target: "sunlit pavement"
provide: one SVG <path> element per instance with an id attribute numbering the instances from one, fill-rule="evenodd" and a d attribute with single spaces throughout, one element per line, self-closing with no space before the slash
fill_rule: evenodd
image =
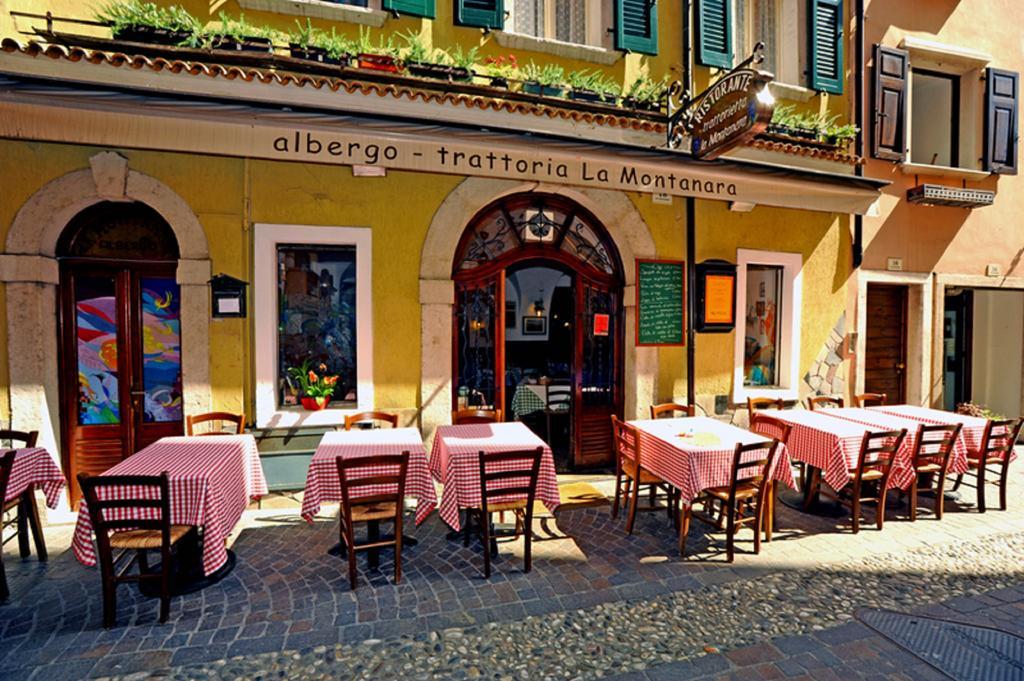
<path id="1" fill-rule="evenodd" d="M 779 532 L 753 556 L 749 531 L 741 535 L 735 564 L 725 563 L 723 537 L 695 523 L 684 561 L 678 557 L 673 527 L 663 513 L 644 514 L 631 537 L 605 507 L 568 510 L 535 521 L 534 570 L 522 573 L 521 541 L 502 541 L 494 576 L 485 582 L 479 544 L 447 540 L 447 529 L 435 515 L 414 531 L 420 543 L 404 550 L 402 583 L 393 585 L 391 555 L 384 553 L 379 570 L 368 571 L 361 556 L 358 589 L 350 592 L 343 560 L 326 552 L 338 540 L 332 507 L 312 526 L 298 518 L 299 499 L 277 496 L 248 512 L 232 539 L 238 566 L 225 580 L 200 592 L 172 600 L 170 622 L 157 625 L 157 601 L 140 597 L 130 585 L 119 588 L 117 628 L 102 629 L 99 574 L 78 564 L 68 550 L 71 526 L 48 527 L 49 563 L 18 559 L 15 541 L 4 552 L 12 599 L 0 608 L 0 678 L 60 679 L 159 672 L 182 678 L 242 678 L 284 672 L 287 677 L 426 678 L 719 678 L 947 678 L 855 619 L 859 608 L 877 607 L 988 622 L 1005 629 L 1024 618 L 1024 483 L 1018 465 L 1011 469 L 1011 510 L 976 513 L 967 488 L 962 501 L 950 503 L 941 523 L 924 511 L 910 524 L 905 507 L 893 503 L 883 532 L 874 529 L 872 508 L 860 534 L 852 536 L 847 521 L 819 518 L 779 506 Z M 593 478 L 597 487 L 610 492 L 607 478 Z"/>

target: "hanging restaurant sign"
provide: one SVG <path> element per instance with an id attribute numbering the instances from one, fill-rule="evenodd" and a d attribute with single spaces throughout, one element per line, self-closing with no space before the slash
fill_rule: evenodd
<path id="1" fill-rule="evenodd" d="M 767 84 L 772 80 L 771 74 L 750 69 L 738 69 L 725 76 L 708 89 L 693 111 L 689 121 L 692 155 L 701 159 L 712 159 L 734 147 L 747 141 L 765 130 L 771 120 L 774 109 L 774 100 L 767 88 Z"/>

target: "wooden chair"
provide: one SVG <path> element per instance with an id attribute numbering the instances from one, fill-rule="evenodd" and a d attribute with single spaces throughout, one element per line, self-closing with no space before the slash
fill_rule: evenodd
<path id="1" fill-rule="evenodd" d="M 160 624 L 167 621 L 169 611 L 172 552 L 196 527 L 187 525 L 172 525 L 168 474 L 164 472 L 158 476 L 91 476 L 81 473 L 78 478 L 95 534 L 102 579 L 104 608 L 103 623 L 106 628 L 114 627 L 116 615 L 116 588 L 119 583 L 160 580 Z M 159 550 L 161 561 L 159 572 L 149 572 L 147 553 L 150 550 Z M 149 518 L 124 517 L 138 509 L 151 509 L 143 512 Z M 129 551 L 136 552 L 120 569 L 115 569 Z M 126 574 L 135 561 L 140 565 L 138 575 Z M 111 490 L 102 496 L 98 491 L 102 489 Z M 116 557 L 113 552 L 114 548 L 122 550 Z"/>
<path id="2" fill-rule="evenodd" d="M 210 412 L 202 414 L 187 416 L 186 425 L 186 435 L 193 436 L 244 434 L 245 415 L 226 412 Z M 196 432 L 195 426 L 208 423 L 213 425 L 205 429 L 201 432 Z"/>
<path id="3" fill-rule="evenodd" d="M 570 383 L 556 382 L 545 385 L 545 405 L 543 412 L 545 417 L 546 437 L 549 442 L 551 441 L 551 428 L 553 419 L 566 418 L 571 418 L 572 394 L 572 388 Z"/>
<path id="4" fill-rule="evenodd" d="M 543 448 L 493 453 L 479 452 L 479 469 L 481 501 L 479 507 L 467 509 L 467 532 L 471 516 L 475 516 L 481 533 L 484 551 L 484 577 L 489 579 L 491 572 L 491 560 L 492 546 L 490 517 L 492 513 L 510 511 L 516 515 L 516 537 L 522 527 L 524 538 L 524 572 L 530 572 L 532 567 L 532 518 Z M 526 495 L 526 499 L 521 499 L 491 502 L 492 498 Z"/>
<path id="5" fill-rule="evenodd" d="M 409 452 L 405 451 L 398 455 L 365 456 L 348 458 L 338 456 L 336 460 L 342 497 L 339 528 L 340 541 L 346 550 L 348 565 L 350 588 L 355 590 L 357 578 L 356 551 L 368 550 L 368 566 L 374 568 L 379 565 L 379 548 L 394 545 L 394 579 L 396 584 L 400 582 L 403 520 L 404 493 L 408 467 Z M 379 526 L 381 520 L 391 520 L 394 525 L 394 535 L 389 539 L 380 539 Z M 351 491 L 371 486 L 382 487 L 392 490 L 353 498 Z M 362 544 L 356 544 L 354 533 L 356 523 L 367 523 L 367 542 Z"/>
<path id="6" fill-rule="evenodd" d="M 0 500 L 5 499 L 10 478 L 13 467 L 16 454 L 16 450 L 7 450 L 0 458 Z M 9 590 L 6 578 L 5 569 L 3 563 L 3 555 L 2 546 L 0 546 L 0 601 L 4 601 L 8 599 L 9 595 Z"/>
<path id="7" fill-rule="evenodd" d="M 676 518 L 677 493 L 671 485 L 658 476 L 642 467 L 642 449 L 639 433 L 635 427 L 619 420 L 616 415 L 612 415 L 613 435 L 613 444 L 616 456 L 615 494 L 612 509 L 612 517 L 617 518 L 622 497 L 628 505 L 627 533 L 632 535 L 637 511 L 659 511 L 663 509 L 655 505 L 658 490 L 665 492 L 667 503 L 666 511 L 670 519 Z M 638 502 L 641 487 L 648 487 L 649 506 L 639 507 Z"/>
<path id="8" fill-rule="evenodd" d="M 888 485 L 894 459 L 906 435 L 906 429 L 895 431 L 865 433 L 862 440 L 856 466 L 848 471 L 853 479 L 849 482 L 850 497 L 833 490 L 821 490 L 820 471 L 816 470 L 813 478 L 809 484 L 813 487 L 808 498 L 812 498 L 820 491 L 851 509 L 853 534 L 859 533 L 861 505 L 865 502 L 873 502 L 877 504 L 876 517 L 876 525 L 879 530 L 883 529 Z M 877 493 L 873 496 L 864 496 L 866 482 L 877 484 Z"/>
<path id="9" fill-rule="evenodd" d="M 980 450 L 968 452 L 969 473 L 973 473 L 976 478 L 977 504 L 979 512 L 986 513 L 986 484 L 998 484 L 1000 491 L 1000 510 L 1007 510 L 1007 496 L 1008 468 L 1013 452 L 1013 448 L 1020 435 L 1024 419 L 1011 420 L 990 420 L 985 426 Z M 992 471 L 989 466 L 998 466 L 998 480 L 991 481 L 986 478 Z M 960 474 L 952 489 L 957 490 L 962 483 L 964 475 Z"/>
<path id="10" fill-rule="evenodd" d="M 910 488 L 910 521 L 916 521 L 918 497 L 920 491 L 932 491 L 935 495 L 935 512 L 937 519 L 942 520 L 944 503 L 944 487 L 950 458 L 962 428 L 962 424 L 942 425 L 921 425 L 917 429 L 913 453 L 913 465 L 917 475 Z"/>
<path id="11" fill-rule="evenodd" d="M 39 561 L 46 561 L 48 557 L 35 495 L 30 492 L 4 503 L 5 495 L 0 495 L 0 506 L 2 510 L 0 517 L 0 534 L 13 525 L 17 526 L 16 535 L 18 539 L 20 558 L 27 558 L 31 552 L 29 540 L 30 533 Z M 8 446 L 13 449 L 37 447 L 38 431 L 0 430 L 0 446 Z"/>
<path id="12" fill-rule="evenodd" d="M 695 413 L 695 409 L 693 405 L 684 405 L 672 402 L 650 406 L 651 419 L 666 418 L 675 418 L 677 411 L 681 413 L 683 417 L 694 417 Z"/>
<path id="13" fill-rule="evenodd" d="M 467 408 L 453 411 L 452 414 L 452 425 L 481 424 L 488 424 L 502 422 L 502 409 Z"/>
<path id="14" fill-rule="evenodd" d="M 809 397 L 807 401 L 808 405 L 808 409 L 812 411 L 829 408 L 844 408 L 845 402 L 842 397 L 826 396 L 816 396 L 814 397 Z"/>
<path id="15" fill-rule="evenodd" d="M 856 395 L 853 398 L 855 407 L 862 408 L 877 406 L 884 406 L 887 402 L 887 395 L 883 393 L 865 393 Z"/>
<path id="16" fill-rule="evenodd" d="M 754 554 L 760 553 L 761 532 L 766 523 L 766 513 L 769 505 L 770 477 L 779 443 L 777 439 L 767 443 L 737 444 L 734 451 L 729 485 L 705 489 L 693 503 L 684 507 L 681 513 L 679 544 L 680 555 L 685 557 L 685 544 L 692 516 L 722 530 L 721 520 L 724 515 L 727 546 L 727 561 L 734 562 L 735 536 L 742 526 L 750 524 L 754 532 Z M 721 506 L 717 518 L 709 513 L 692 510 L 697 502 L 704 502 L 713 511 L 715 503 Z M 751 454 L 757 457 L 751 461 Z"/>
<path id="17" fill-rule="evenodd" d="M 377 411 L 369 411 L 345 416 L 344 427 L 345 431 L 350 431 L 357 422 L 371 421 L 376 428 L 376 422 L 379 421 L 386 423 L 390 423 L 392 428 L 397 428 L 399 419 L 397 414 Z"/>
<path id="18" fill-rule="evenodd" d="M 747 408 L 750 415 L 752 415 L 756 412 L 761 410 L 770 409 L 782 410 L 786 407 L 784 400 L 780 398 L 755 398 L 747 397 Z"/>
<path id="19" fill-rule="evenodd" d="M 768 438 L 776 440 L 782 445 L 787 445 L 792 428 L 790 424 L 769 415 L 763 412 L 759 413 L 755 412 L 752 418 L 750 426 L 751 431 Z M 766 507 L 764 528 L 766 541 L 770 542 L 772 538 L 772 533 L 776 528 L 776 505 L 775 484 L 769 475 L 767 492 L 768 506 Z M 804 476 L 802 464 L 800 478 L 802 484 Z"/>

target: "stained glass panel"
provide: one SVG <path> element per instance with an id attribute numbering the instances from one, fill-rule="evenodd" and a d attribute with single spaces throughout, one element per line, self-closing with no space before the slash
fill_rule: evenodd
<path id="1" fill-rule="evenodd" d="M 458 406 L 494 407 L 496 398 L 495 368 L 496 358 L 496 322 L 497 316 L 496 285 L 492 282 L 477 286 L 468 286 L 457 291 L 458 373 Z"/>
<path id="2" fill-rule="evenodd" d="M 79 383 L 78 418 L 79 425 L 94 425 L 117 424 L 120 419 L 117 332 L 118 325 L 115 282 L 113 277 L 83 277 L 75 278 L 75 312 L 77 359 Z"/>
<path id="3" fill-rule="evenodd" d="M 181 359 L 180 342 L 180 303 L 179 288 L 174 278 L 165 277 L 140 279 L 142 335 L 142 369 L 145 398 L 143 419 L 146 423 L 182 421 Z"/>

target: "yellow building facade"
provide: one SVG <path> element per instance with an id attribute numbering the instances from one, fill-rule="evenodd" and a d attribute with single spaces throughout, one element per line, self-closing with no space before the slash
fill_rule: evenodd
<path id="1" fill-rule="evenodd" d="M 855 312 L 852 214 L 869 212 L 885 183 L 858 176 L 856 149 L 826 142 L 824 122 L 848 124 L 853 103 L 850 71 L 841 61 L 851 30 L 839 41 L 838 86 L 800 75 L 814 59 L 808 12 L 836 11 L 839 26 L 854 27 L 853 8 L 836 3 L 779 3 L 769 18 L 760 3 L 726 3 L 721 43 L 715 43 L 715 3 L 657 3 L 648 19 L 648 53 L 622 47 L 621 2 L 587 3 L 579 16 L 558 16 L 540 0 L 531 21 L 509 9 L 501 27 L 460 25 L 461 2 L 429 2 L 431 17 L 341 3 L 263 0 L 177 3 L 208 28 L 243 14 L 248 25 L 278 30 L 273 52 L 254 55 L 224 49 L 126 42 L 106 26 L 74 23 L 96 17 L 76 2 L 14 0 L 0 18 L 0 159 L 6 179 L 0 200 L 0 242 L 4 243 L 0 297 L 0 413 L 15 429 L 37 429 L 71 473 L 108 465 L 163 431 L 152 420 L 159 409 L 177 429 L 184 415 L 212 410 L 243 412 L 260 439 L 267 475 L 278 488 L 300 486 L 314 439 L 355 411 L 390 410 L 429 436 L 461 401 L 517 412 L 516 389 L 562 371 L 580 406 L 566 444 L 568 466 L 598 465 L 611 457 L 601 444 L 583 452 L 589 422 L 647 415 L 649 404 L 687 400 L 687 347 L 637 344 L 637 260 L 687 261 L 687 228 L 696 238 L 691 263 L 718 260 L 736 265 L 735 330 L 695 335 L 695 403 L 703 412 L 740 420 L 747 396 L 773 396 L 793 402 L 812 394 L 849 394 L 848 317 Z M 772 130 L 710 162 L 666 147 L 666 111 L 537 95 L 488 81 L 498 56 L 598 74 L 624 92 L 642 75 L 658 82 L 692 79 L 694 92 L 717 80 L 765 36 L 776 102 L 793 120 L 821 122 L 820 138 L 802 140 Z M 473 82 L 432 81 L 410 75 L 305 63 L 289 56 L 284 33 L 306 25 L 378 48 L 391 37 L 414 34 L 429 48 L 478 53 Z M 104 420 L 91 410 L 89 343 L 100 333 L 86 322 L 83 301 L 116 298 L 89 283 L 120 257 L 133 261 L 124 280 L 126 321 L 115 322 L 102 385 L 124 398 L 115 419 L 138 419 L 85 447 Z M 281 349 L 299 338 L 333 338 L 347 348 L 338 368 L 347 386 L 334 407 L 317 412 L 299 408 Z M 246 282 L 247 308 L 242 316 L 216 316 L 209 281 L 218 273 Z M 164 386 L 180 407 L 154 400 L 146 368 L 162 350 L 181 376 Z M 474 270 L 489 273 L 501 294 L 480 319 L 468 310 Z M 474 241 L 498 237 L 503 213 L 521 227 L 514 245 L 474 251 Z M 178 299 L 146 299 L 146 282 L 171 266 Z M 163 345 L 146 329 L 169 305 L 177 312 Z M 563 278 L 529 293 L 528 273 L 546 267 Z M 150 241 L 129 242 L 150 210 L 157 214 Z M 528 339 L 528 316 L 544 318 L 544 341 Z M 554 336 L 558 309 L 575 335 Z M 485 377 L 467 386 L 468 356 Z M 146 250 L 171 234 L 177 249 Z M 555 235 L 526 233 L 546 219 Z M 331 317 L 331 330 L 298 326 Z M 132 368 L 121 368 L 134 347 L 142 348 Z M 539 366 L 533 356 L 565 357 Z M 133 386 L 110 383 L 132 375 Z"/>

